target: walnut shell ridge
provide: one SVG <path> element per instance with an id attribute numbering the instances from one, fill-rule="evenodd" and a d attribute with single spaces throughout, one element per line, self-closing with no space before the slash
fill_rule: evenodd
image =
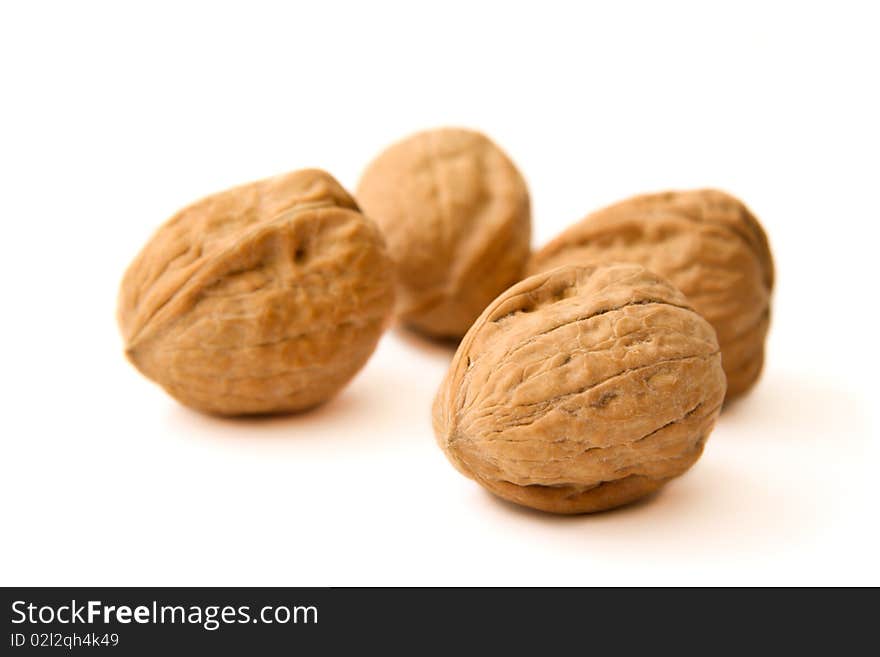
<path id="1" fill-rule="evenodd" d="M 488 303 L 522 276 L 530 250 L 531 227 L 529 195 L 524 179 L 506 154 L 484 135 L 470 130 L 448 128 L 417 133 L 389 147 L 367 166 L 355 195 L 365 214 L 381 226 L 398 273 L 397 315 L 404 324 L 427 335 L 440 338 L 461 338 Z"/>
<path id="2" fill-rule="evenodd" d="M 672 285 L 637 264 L 617 264 L 582 267 L 566 266 L 529 277 L 504 292 L 491 303 L 463 339 L 434 402 L 433 419 L 437 441 L 455 467 L 498 496 L 521 505 L 556 513 L 579 513 L 599 511 L 626 504 L 648 494 L 689 469 L 700 456 L 720 410 L 725 392 L 725 378 L 714 330 Z"/>
<path id="3" fill-rule="evenodd" d="M 529 273 L 549 270 L 564 264 L 589 264 L 613 262 L 631 262 L 641 264 L 667 279 L 683 292 L 693 305 L 715 328 L 723 356 L 723 363 L 728 382 L 728 400 L 741 395 L 754 385 L 763 369 L 765 340 L 769 328 L 771 295 L 774 282 L 774 266 L 766 234 L 758 221 L 745 205 L 733 196 L 717 190 L 694 190 L 641 195 L 620 202 L 595 212 L 566 230 L 532 256 L 528 269 Z"/>
<path id="4" fill-rule="evenodd" d="M 159 228 L 124 274 L 119 297 L 118 318 L 128 358 L 144 375 L 157 382 L 182 403 L 205 412 L 229 415 L 301 411 L 327 400 L 349 381 L 371 355 L 393 311 L 394 273 L 379 229 L 361 214 L 352 197 L 328 174 L 319 170 L 302 170 L 230 189 L 205 198 L 182 210 Z"/>

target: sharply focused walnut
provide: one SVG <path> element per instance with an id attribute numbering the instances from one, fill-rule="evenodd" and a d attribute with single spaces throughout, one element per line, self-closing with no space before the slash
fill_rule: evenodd
<path id="1" fill-rule="evenodd" d="M 615 262 L 632 262 L 641 264 L 671 281 L 715 328 L 723 356 L 723 364 L 728 382 L 728 400 L 748 390 L 759 377 L 764 362 L 764 344 L 769 325 L 771 292 L 774 280 L 774 267 L 766 236 L 759 222 L 741 202 L 726 193 L 714 190 L 696 190 L 636 196 L 595 212 L 571 227 L 532 256 L 528 273 L 548 270 L 563 264 L 585 264 Z"/>
<path id="2" fill-rule="evenodd" d="M 725 393 L 725 380 L 714 330 L 672 285 L 636 264 L 564 267 L 530 277 L 510 288 L 490 304 L 462 341 L 434 404 L 434 425 L 439 443 L 456 468 L 500 497 L 530 507 L 558 513 L 582 513 L 612 508 L 642 497 L 688 469 L 698 458 L 719 412 Z"/>
<path id="3" fill-rule="evenodd" d="M 182 210 L 159 229 L 130 266 L 121 285 L 118 315 L 128 357 L 145 375 L 159 383 L 180 402 L 201 410 L 226 415 L 298 411 L 317 405 L 332 396 L 361 368 L 375 347 L 393 309 L 393 271 L 379 229 L 359 212 L 355 202 L 330 175 L 318 170 L 304 170 L 230 189 L 206 198 Z"/>
<path id="4" fill-rule="evenodd" d="M 492 299 L 522 276 L 530 248 L 530 205 L 526 184 L 508 157 L 484 135 L 463 129 L 439 129 L 419 133 L 389 147 L 368 166 L 357 189 L 357 199 L 367 216 L 379 223 L 387 239 L 389 251 L 398 268 L 398 316 L 407 325 L 433 337 L 460 338 Z"/>

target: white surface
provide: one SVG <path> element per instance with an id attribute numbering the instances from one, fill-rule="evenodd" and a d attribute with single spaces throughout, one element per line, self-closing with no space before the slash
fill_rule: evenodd
<path id="1" fill-rule="evenodd" d="M 880 218 L 877 66 L 880 56 L 871 4 L 740 3 L 638 4 L 541 3 L 445 3 L 160 4 L 8 2 L 0 7 L 0 178 L 3 187 L 2 456 L 0 460 L 0 583 L 8 585 L 678 584 L 878 584 L 876 237 Z M 259 421 L 226 421 L 200 416 L 177 405 L 124 361 L 113 315 L 117 286 L 124 268 L 156 226 L 184 204 L 227 186 L 304 166 L 325 167 L 351 188 L 364 164 L 385 144 L 418 128 L 458 123 L 483 129 L 507 149 L 531 183 L 536 245 L 595 207 L 639 191 L 712 185 L 744 198 L 766 224 L 776 256 L 778 279 L 767 369 L 754 393 L 724 413 L 700 463 L 661 494 L 632 508 L 590 517 L 556 518 L 500 503 L 454 471 L 433 442 L 428 410 L 450 355 L 442 348 L 390 332 L 367 367 L 337 399 L 312 414 Z"/>

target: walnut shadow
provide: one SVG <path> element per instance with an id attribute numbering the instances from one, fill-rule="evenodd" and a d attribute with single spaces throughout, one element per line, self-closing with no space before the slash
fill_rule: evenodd
<path id="1" fill-rule="evenodd" d="M 445 363 L 450 362 L 462 340 L 453 338 L 436 338 L 427 336 L 398 323 L 392 329 L 394 336 L 407 347 L 424 354 L 435 359 L 441 360 Z"/>
<path id="2" fill-rule="evenodd" d="M 842 391 L 809 378 L 775 373 L 759 385 L 753 394 L 738 400 L 719 418 L 716 433 L 707 443 L 707 452 L 694 468 L 653 494 L 628 505 L 598 513 L 577 515 L 555 515 L 519 506 L 482 491 L 480 501 L 500 522 L 502 528 L 519 534 L 538 524 L 547 542 L 558 542 L 560 549 L 580 551 L 585 549 L 639 555 L 649 543 L 652 558 L 689 556 L 712 559 L 727 554 L 768 554 L 807 542 L 826 531 L 845 502 L 845 481 L 829 480 L 823 464 L 831 455 L 864 447 L 870 437 L 868 414 L 855 398 Z M 778 480 L 772 475 L 775 464 L 789 452 L 799 469 Z M 774 450 L 775 460 L 763 463 L 769 449 Z"/>
<path id="3" fill-rule="evenodd" d="M 734 439 L 743 442 L 750 442 L 802 445 L 806 442 L 820 443 L 829 442 L 839 449 L 842 442 L 850 442 L 854 447 L 869 440 L 869 411 L 852 395 L 831 384 L 833 379 L 818 383 L 815 376 L 776 373 L 764 377 L 749 394 L 726 403 L 717 425 L 738 434 Z"/>
<path id="4" fill-rule="evenodd" d="M 633 502 L 617 507 L 596 512 L 576 514 L 561 514 L 551 513 L 520 505 L 500 497 L 485 489 L 481 489 L 482 495 L 491 500 L 491 504 L 497 505 L 513 515 L 539 522 L 545 522 L 550 524 L 582 522 L 587 519 L 605 516 L 621 516 L 638 512 L 642 509 L 651 506 L 663 494 L 665 486 Z"/>
<path id="5" fill-rule="evenodd" d="M 213 435 L 217 438 L 229 440 L 288 440 L 306 437 L 320 430 L 321 426 L 326 424 L 328 418 L 339 417 L 348 418 L 349 423 L 358 415 L 363 405 L 360 395 L 349 390 L 343 390 L 338 395 L 322 404 L 301 412 L 254 415 L 224 416 L 202 413 L 178 404 L 170 404 L 168 414 L 169 422 L 182 427 L 184 435 Z"/>
<path id="6" fill-rule="evenodd" d="M 731 467 L 714 463 L 699 464 L 702 473 L 689 473 L 658 491 L 629 505 L 597 513 L 578 515 L 555 515 L 520 507 L 494 497 L 491 507 L 504 517 L 506 529 L 518 534 L 539 525 L 542 538 L 564 552 L 606 553 L 609 557 L 643 558 L 648 550 L 652 560 L 678 560 L 684 557 L 705 559 L 745 553 L 764 554 L 803 542 L 823 527 L 834 511 L 805 499 L 796 507 L 785 489 L 763 486 L 759 478 Z"/>
<path id="7" fill-rule="evenodd" d="M 223 441 L 240 443 L 272 441 L 295 443 L 320 443 L 340 446 L 371 443 L 395 444 L 410 441 L 413 432 L 430 433 L 430 402 L 434 387 L 431 381 L 412 382 L 403 372 L 380 368 L 368 369 L 359 374 L 353 382 L 333 398 L 309 410 L 298 413 L 226 417 L 201 413 L 173 402 L 168 404 L 168 422 L 180 428 L 180 434 L 203 441 Z"/>

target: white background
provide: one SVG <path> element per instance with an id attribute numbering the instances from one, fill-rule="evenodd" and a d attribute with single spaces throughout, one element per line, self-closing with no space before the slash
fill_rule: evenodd
<path id="1" fill-rule="evenodd" d="M 878 584 L 876 274 L 880 168 L 877 24 L 869 3 L 700 3 L 446 2 L 439 3 L 184 3 L 4 2 L 0 11 L 0 184 L 2 188 L 2 457 L 0 465 L 0 583 L 7 585 L 716 584 Z M 428 410 L 451 354 L 446 349 L 391 331 L 361 374 L 335 400 L 311 414 L 266 420 L 221 420 L 189 412 L 136 372 L 124 359 L 114 317 L 117 286 L 126 265 L 160 222 L 202 194 L 307 165 L 326 168 L 351 188 L 366 162 L 388 143 L 417 129 L 450 124 L 483 129 L 509 152 L 531 184 L 536 245 L 591 210 L 633 193 L 670 188 L 718 186 L 742 197 L 764 221 L 776 255 L 778 278 L 766 373 L 751 395 L 724 412 L 699 464 L 659 495 L 627 509 L 593 516 L 556 518 L 501 503 L 453 470 L 433 441 Z"/>

